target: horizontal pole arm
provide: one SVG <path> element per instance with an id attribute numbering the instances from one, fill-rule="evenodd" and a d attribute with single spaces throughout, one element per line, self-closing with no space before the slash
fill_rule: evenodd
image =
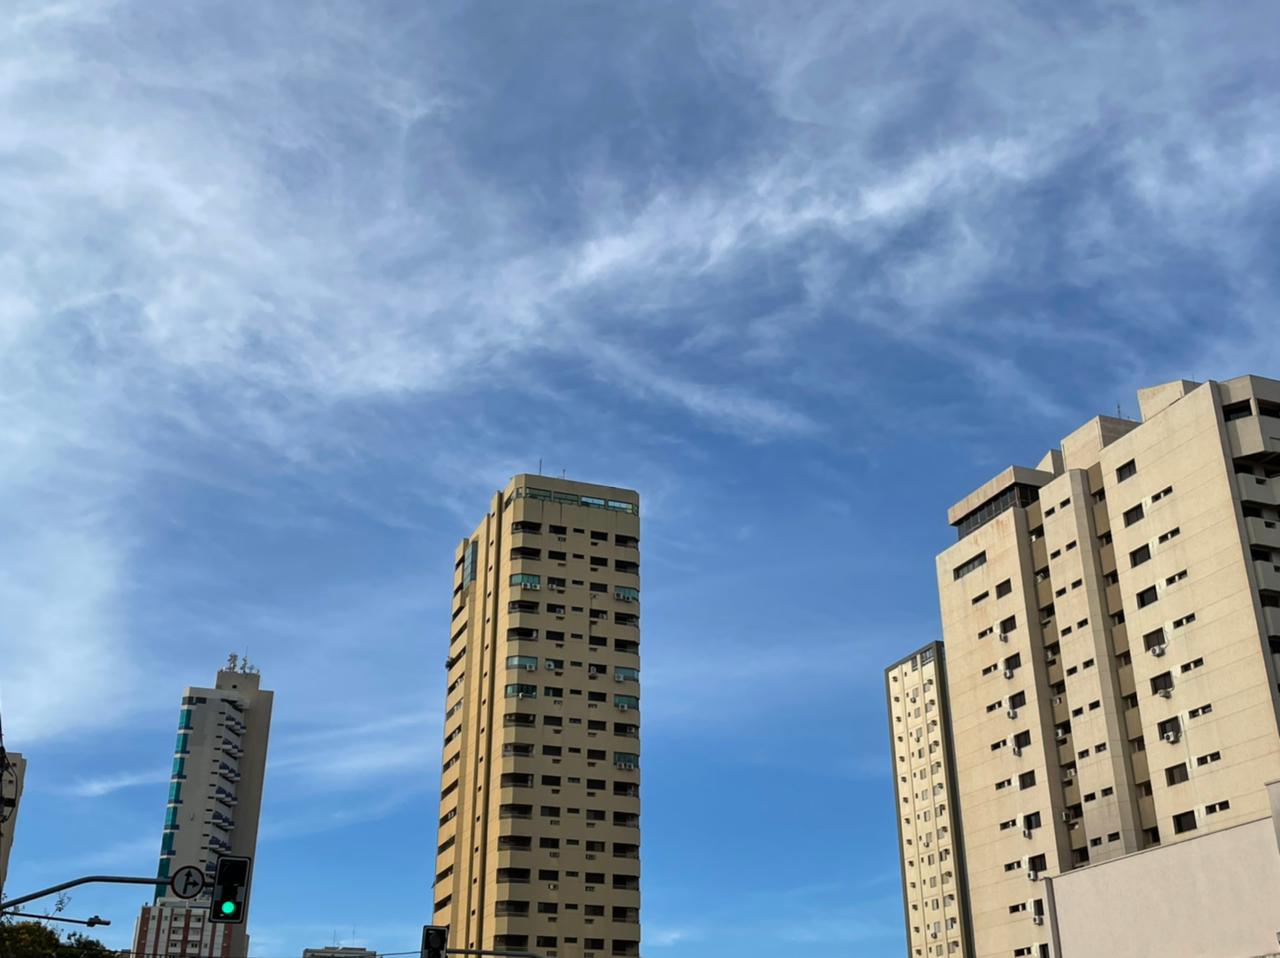
<path id="1" fill-rule="evenodd" d="M 0 903 L 0 914 L 16 906 L 69 888 L 91 883 L 142 884 L 155 886 L 169 884 L 167 879 L 93 875 L 76 879 L 43 889 L 27 895 L 9 899 Z"/>

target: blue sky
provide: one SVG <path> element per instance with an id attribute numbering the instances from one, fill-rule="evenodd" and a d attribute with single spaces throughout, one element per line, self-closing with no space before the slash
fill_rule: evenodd
<path id="1" fill-rule="evenodd" d="M 644 950 L 648 958 L 715 958 L 742 953 L 900 955 L 902 932 L 880 675 L 884 664 L 938 635 L 932 557 L 951 540 L 945 508 L 1010 462 L 1027 463 L 1092 414 L 1135 411 L 1134 389 L 1168 379 L 1280 373 L 1280 112 L 1275 3 L 569 2 L 130 2 L 126 0 L 14 0 L 0 30 L 0 665 L 7 744 L 31 760 L 10 892 L 93 871 L 146 874 L 155 868 L 178 699 L 185 684 L 207 684 L 229 651 L 247 652 L 277 696 L 253 903 L 254 958 L 285 958 L 335 938 L 391 952 L 414 947 L 429 905 L 452 549 L 512 473 L 537 470 L 640 489 L 644 501 Z M 103 940 L 125 946 L 142 896 L 135 890 L 81 889 L 68 912 L 112 917 Z"/>

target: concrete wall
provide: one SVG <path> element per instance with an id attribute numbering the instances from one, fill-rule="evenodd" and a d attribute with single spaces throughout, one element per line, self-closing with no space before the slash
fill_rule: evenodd
<path id="1" fill-rule="evenodd" d="M 1061 958 L 1094 958 L 1113 955 L 1133 958 L 1245 958 L 1280 953 L 1280 853 L 1275 822 L 1269 817 L 1073 871 L 1050 880 Z"/>

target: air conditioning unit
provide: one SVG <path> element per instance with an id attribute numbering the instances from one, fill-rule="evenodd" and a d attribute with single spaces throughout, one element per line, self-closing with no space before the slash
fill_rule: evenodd
<path id="1" fill-rule="evenodd" d="M 553 670 L 556 668 L 551 661 L 546 661 L 544 664 L 544 668 L 548 670 Z"/>
<path id="2" fill-rule="evenodd" d="M 1026 872 L 1028 880 L 1035 882 L 1039 879 L 1039 875 L 1038 871 L 1034 870 L 1029 870 Z"/>
<path id="3" fill-rule="evenodd" d="M 1153 656 L 1160 657 L 1166 654 L 1167 648 L 1167 644 L 1159 644 L 1151 648 L 1150 652 Z"/>
<path id="4" fill-rule="evenodd" d="M 1175 743 L 1179 740 L 1180 734 L 1175 731 L 1169 731 L 1162 734 L 1161 739 L 1168 743 Z"/>
<path id="5" fill-rule="evenodd" d="M 1010 719 L 1016 719 L 1018 713 L 1016 709 L 1012 709 L 1007 710 L 1007 717 Z"/>
<path id="6" fill-rule="evenodd" d="M 1028 828 L 1023 828 L 1022 833 L 1023 837 L 1029 839 L 1032 837 L 1032 830 Z"/>
<path id="7" fill-rule="evenodd" d="M 1070 811 L 1064 810 L 1061 814 L 1062 821 L 1065 823 L 1070 823 L 1072 820 L 1072 814 Z"/>
<path id="8" fill-rule="evenodd" d="M 617 707 L 620 711 L 628 711 L 630 708 L 630 706 L 626 704 L 618 704 Z"/>
<path id="9" fill-rule="evenodd" d="M 523 667 L 527 671 L 537 671 L 538 666 L 535 664 L 527 664 Z"/>
<path id="10" fill-rule="evenodd" d="M 1004 677 L 1007 679 L 1011 679 L 1014 677 L 1015 673 L 1014 669 L 1010 668 L 1006 668 L 1003 672 Z"/>
<path id="11" fill-rule="evenodd" d="M 625 681 L 625 676 L 619 673 L 614 673 L 614 680 L 617 682 L 621 682 Z"/>
<path id="12" fill-rule="evenodd" d="M 1068 733 L 1064 730 L 1059 728 L 1060 729 L 1055 729 L 1055 738 L 1059 741 L 1065 741 Z"/>
<path id="13" fill-rule="evenodd" d="M 1022 747 L 1015 745 L 1011 749 L 1013 755 L 1017 756 L 1021 756 L 1022 752 Z"/>
<path id="14" fill-rule="evenodd" d="M 998 634 L 998 639 L 1000 642 L 1007 643 L 1009 642 L 1009 633 L 1002 632 Z"/>
<path id="15" fill-rule="evenodd" d="M 548 888 L 551 890 L 558 890 L 558 883 L 550 882 L 552 883 L 548 883 Z"/>
<path id="16" fill-rule="evenodd" d="M 1032 915 L 1032 920 L 1033 924 L 1038 925 L 1043 925 L 1044 921 L 1044 915 Z"/>
<path id="17" fill-rule="evenodd" d="M 515 696 L 519 699 L 523 699 L 532 698 L 535 696 L 531 693 L 521 692 Z"/>
<path id="18" fill-rule="evenodd" d="M 1171 698 L 1172 690 L 1169 688 L 1162 688 L 1157 691 L 1157 695 L 1161 697 L 1166 699 Z"/>
<path id="19" fill-rule="evenodd" d="M 1070 768 L 1066 770 L 1066 774 L 1068 778 L 1075 778 L 1078 770 L 1074 768 Z"/>

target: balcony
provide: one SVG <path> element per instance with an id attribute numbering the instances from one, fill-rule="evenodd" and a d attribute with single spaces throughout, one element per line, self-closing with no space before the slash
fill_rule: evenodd
<path id="1" fill-rule="evenodd" d="M 500 917 L 527 917 L 529 914 L 529 901 L 501 900 L 495 903 L 495 916 Z"/>
<path id="2" fill-rule="evenodd" d="M 1265 505 L 1276 506 L 1280 505 L 1280 487 L 1264 478 L 1251 475 L 1237 474 L 1235 478 L 1240 500 L 1258 503 Z"/>
<path id="3" fill-rule="evenodd" d="M 513 561 L 537 561 L 541 559 L 542 551 L 540 548 L 520 546 L 511 549 L 509 558 Z"/>
<path id="4" fill-rule="evenodd" d="M 613 875 L 612 888 L 615 890 L 638 891 L 640 887 L 638 876 L 622 875 Z"/>
<path id="5" fill-rule="evenodd" d="M 531 871 L 527 868 L 498 868 L 497 873 L 497 883 L 529 884 Z"/>
<path id="6" fill-rule="evenodd" d="M 512 851 L 516 852 L 525 851 L 530 851 L 532 848 L 532 840 L 530 836 L 512 835 L 500 835 L 497 841 L 497 847 L 500 852 L 505 851 Z"/>
<path id="7" fill-rule="evenodd" d="M 619 625 L 630 627 L 638 627 L 639 623 L 639 616 L 631 613 L 614 612 L 614 622 Z"/>
<path id="8" fill-rule="evenodd" d="M 618 812 L 614 811 L 612 819 L 612 824 L 617 827 L 634 828 L 639 828 L 639 813 Z"/>
<path id="9" fill-rule="evenodd" d="M 1270 434 L 1277 431 L 1271 420 L 1266 420 L 1256 415 L 1252 415 L 1226 422 L 1225 428 L 1230 446 L 1232 458 L 1253 457 L 1268 454 L 1275 455 L 1280 454 L 1280 438 Z M 1270 427 L 1264 430 L 1262 425 L 1264 421 L 1268 421 Z"/>
<path id="10" fill-rule="evenodd" d="M 1280 564 L 1262 560 L 1255 560 L 1253 564 L 1258 589 L 1280 592 Z"/>
<path id="11" fill-rule="evenodd" d="M 611 918 L 615 922 L 634 924 L 639 922 L 639 910 L 636 908 L 621 906 L 613 906 L 611 914 Z"/>
<path id="12" fill-rule="evenodd" d="M 1262 518 L 1255 516 L 1250 516 L 1245 519 L 1249 543 L 1257 545 L 1274 548 L 1280 548 L 1280 520 Z"/>
<path id="13" fill-rule="evenodd" d="M 635 844 L 623 843 L 614 843 L 613 848 L 613 858 L 639 859 L 639 846 Z"/>
<path id="14" fill-rule="evenodd" d="M 540 606 L 539 602 L 527 600 L 516 600 L 508 603 L 508 612 L 511 614 L 536 614 L 539 610 Z"/>
<path id="15" fill-rule="evenodd" d="M 533 806 L 528 804 L 502 804 L 499 810 L 499 819 L 517 819 L 526 820 L 532 818 Z"/>
<path id="16" fill-rule="evenodd" d="M 534 778 L 533 774 L 528 773 L 506 772 L 501 775 L 500 782 L 500 788 L 531 788 L 534 784 Z"/>

